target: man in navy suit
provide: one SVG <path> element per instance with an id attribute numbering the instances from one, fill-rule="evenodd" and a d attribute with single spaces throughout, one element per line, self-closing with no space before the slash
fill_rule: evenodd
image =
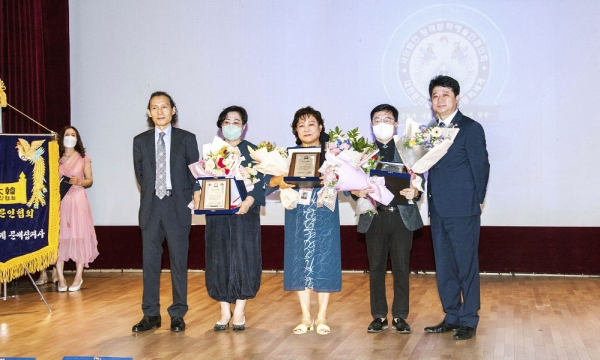
<path id="1" fill-rule="evenodd" d="M 478 250 L 479 243 L 481 206 L 484 201 L 490 168 L 484 131 L 481 125 L 463 114 L 458 109 L 460 86 L 456 80 L 447 76 L 438 76 L 430 81 L 429 90 L 433 108 L 438 119 L 438 127 L 457 127 L 459 131 L 447 153 L 430 169 L 427 184 L 429 209 L 435 259 L 438 290 L 445 315 L 444 320 L 438 325 L 426 327 L 425 331 L 433 333 L 455 332 L 454 339 L 463 340 L 472 338 L 475 334 L 479 318 L 478 313 L 480 306 L 480 288 Z"/>
<path id="2" fill-rule="evenodd" d="M 177 332 L 185 330 L 186 325 L 183 318 L 188 309 L 187 300 L 187 267 L 189 243 L 189 235 L 191 228 L 191 212 L 187 205 L 192 199 L 195 180 L 187 166 L 199 160 L 198 146 L 195 135 L 187 131 L 173 127 L 177 122 L 177 110 L 174 102 L 170 95 L 164 92 L 156 92 L 151 95 L 148 105 L 148 125 L 153 128 L 138 135 L 134 139 L 133 149 L 135 174 L 140 187 L 140 196 L 139 225 L 142 231 L 143 251 L 143 291 L 142 308 L 144 316 L 140 322 L 133 326 L 132 332 L 147 331 L 161 326 L 159 293 L 162 252 L 162 244 L 166 236 L 168 246 L 172 283 L 173 304 L 167 309 L 171 319 L 171 331 Z"/>

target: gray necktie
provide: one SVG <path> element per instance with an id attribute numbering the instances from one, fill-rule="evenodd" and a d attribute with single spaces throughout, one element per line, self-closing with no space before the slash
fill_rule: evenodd
<path id="1" fill-rule="evenodd" d="M 438 126 L 441 128 L 442 128 L 446 127 L 446 124 L 442 121 L 440 121 Z"/>
<path id="2" fill-rule="evenodd" d="M 159 139 L 157 143 L 157 151 L 156 174 L 156 194 L 161 200 L 166 194 L 166 150 L 164 138 L 165 134 L 164 132 L 159 132 Z"/>

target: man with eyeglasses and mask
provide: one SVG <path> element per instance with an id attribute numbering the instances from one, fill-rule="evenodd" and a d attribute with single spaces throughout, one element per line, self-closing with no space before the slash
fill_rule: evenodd
<path id="1" fill-rule="evenodd" d="M 406 321 L 409 311 L 409 263 L 414 231 L 424 226 L 416 202 L 421 198 L 421 192 L 414 188 L 406 188 L 399 192 L 408 200 L 413 200 L 413 204 L 405 205 L 385 205 L 377 203 L 377 215 L 365 214 L 360 214 L 357 231 L 366 234 L 367 253 L 369 263 L 370 285 L 370 303 L 373 320 L 368 327 L 368 333 L 379 333 L 388 328 L 387 314 L 388 310 L 385 283 L 388 255 L 390 256 L 392 265 L 394 294 L 392 306 L 392 329 L 399 333 L 406 334 L 411 332 L 410 326 Z M 398 112 L 396 108 L 387 104 L 380 104 L 371 111 L 371 124 L 373 133 L 376 138 L 376 144 L 384 161 L 389 162 L 402 163 L 396 146 L 402 146 L 401 140 L 395 135 L 398 125 Z M 368 190 L 352 191 L 353 198 L 363 198 L 374 191 Z"/>

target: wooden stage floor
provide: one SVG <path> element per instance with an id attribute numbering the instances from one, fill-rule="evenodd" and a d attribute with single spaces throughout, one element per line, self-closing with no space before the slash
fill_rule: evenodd
<path id="1" fill-rule="evenodd" d="M 600 278 L 592 277 L 482 275 L 482 299 L 481 318 L 476 337 L 467 341 L 454 341 L 451 334 L 429 334 L 422 332 L 425 326 L 437 324 L 443 317 L 433 274 L 411 274 L 410 314 L 407 320 L 412 328 L 412 334 L 404 335 L 389 331 L 378 334 L 367 334 L 366 329 L 371 320 L 369 305 L 368 273 L 343 273 L 343 292 L 332 294 L 328 315 L 332 333 L 324 336 L 311 332 L 304 335 L 293 335 L 292 330 L 301 317 L 296 293 L 283 291 L 283 275 L 279 273 L 263 273 L 261 289 L 256 298 L 247 303 L 247 331 L 232 333 L 231 328 L 223 332 L 213 332 L 213 325 L 218 318 L 219 306 L 206 295 L 203 272 L 189 273 L 189 311 L 186 316 L 187 330 L 182 333 L 169 332 L 169 319 L 166 309 L 171 302 L 170 274 L 163 273 L 161 297 L 163 324 L 159 330 L 136 334 L 130 328 L 141 319 L 142 274 L 138 272 L 87 272 L 82 291 L 74 293 L 57 293 L 53 284 L 40 287 L 53 312 L 49 312 L 29 282 L 22 279 L 19 285 L 8 289 L 9 299 L 0 302 L 0 357 L 35 357 L 39 359 L 60 359 L 64 356 L 98 356 L 131 357 L 135 359 L 431 359 L 600 359 Z M 391 306 L 391 275 L 387 274 L 388 302 Z M 72 281 L 71 273 L 66 280 Z"/>

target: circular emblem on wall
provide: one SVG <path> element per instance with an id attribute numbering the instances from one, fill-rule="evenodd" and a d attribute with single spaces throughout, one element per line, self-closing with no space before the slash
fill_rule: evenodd
<path id="1" fill-rule="evenodd" d="M 494 105 L 505 84 L 508 70 L 508 51 L 501 33 L 494 23 L 482 13 L 471 8 L 459 5 L 437 5 L 418 11 L 400 24 L 388 42 L 383 59 L 383 82 L 391 102 L 405 107 L 414 106 L 430 107 L 428 86 L 431 79 L 438 75 L 448 75 L 459 81 L 461 88 L 461 105 L 473 104 Z"/>

